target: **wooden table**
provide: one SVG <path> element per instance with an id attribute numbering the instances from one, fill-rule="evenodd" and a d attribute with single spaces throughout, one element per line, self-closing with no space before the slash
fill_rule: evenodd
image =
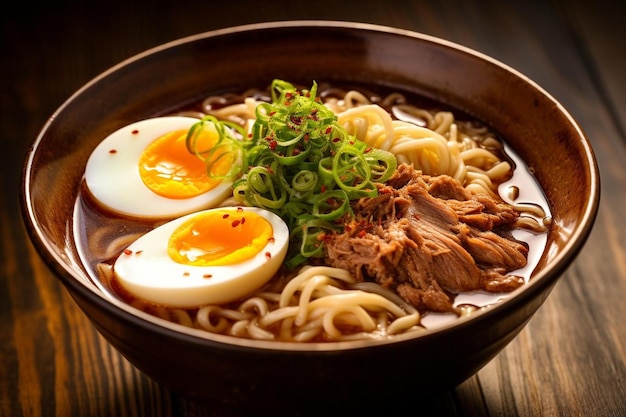
<path id="1" fill-rule="evenodd" d="M 625 5 L 612 1 L 501 1 L 491 0 L 441 1 L 277 1 L 240 3 L 236 0 L 192 3 L 184 0 L 140 1 L 121 3 L 46 2 L 37 6 L 18 1 L 0 14 L 2 93 L 0 97 L 1 172 L 0 215 L 0 416 L 145 416 L 178 415 L 205 416 L 220 414 L 189 402 L 156 385 L 129 364 L 99 336 L 62 287 L 41 262 L 27 238 L 20 214 L 18 195 L 21 165 L 27 148 L 51 113 L 81 85 L 116 63 L 150 47 L 191 34 L 244 23 L 293 19 L 325 19 L 358 21 L 400 27 L 448 39 L 490 55 L 528 75 L 559 100 L 572 113 L 590 138 L 599 162 L 602 181 L 602 200 L 595 228 L 579 257 L 560 281 L 544 305 L 518 337 L 476 375 L 454 389 L 424 404 L 433 415 L 606 416 L 626 415 L 626 57 Z"/>

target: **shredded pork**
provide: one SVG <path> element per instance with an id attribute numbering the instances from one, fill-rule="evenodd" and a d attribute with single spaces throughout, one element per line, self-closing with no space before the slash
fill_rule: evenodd
<path id="1" fill-rule="evenodd" d="M 345 229 L 343 233 L 326 236 L 326 262 L 330 265 L 350 270 L 360 281 L 374 281 L 394 291 L 420 311 L 448 312 L 453 310 L 452 294 L 466 291 L 483 290 L 491 292 L 509 292 L 523 284 L 523 278 L 508 273 L 524 266 L 527 261 L 527 246 L 511 237 L 508 232 L 513 228 L 519 214 L 514 208 L 501 201 L 482 195 L 472 195 L 450 176 L 426 176 L 407 165 L 400 165 L 396 173 L 385 185 L 379 186 L 379 195 L 374 198 L 365 198 L 353 203 L 354 219 Z"/>

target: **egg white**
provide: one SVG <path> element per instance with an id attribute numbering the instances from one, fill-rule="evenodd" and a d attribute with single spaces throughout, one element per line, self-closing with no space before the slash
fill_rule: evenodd
<path id="1" fill-rule="evenodd" d="M 196 211 L 216 206 L 232 192 L 232 180 L 225 179 L 213 189 L 203 194 L 187 199 L 171 199 L 157 194 L 146 186 L 140 176 L 138 164 L 139 159 L 146 146 L 155 140 L 171 131 L 189 129 L 199 119 L 177 116 L 146 119 L 127 125 L 109 135 L 94 149 L 88 160 L 85 171 L 85 183 L 93 198 L 107 209 L 126 216 L 157 219 L 178 217 Z"/>
<path id="2" fill-rule="evenodd" d="M 168 241 L 173 231 L 189 219 L 201 213 L 194 213 L 171 221 L 151 231 L 134 242 L 117 259 L 113 268 L 117 280 L 130 293 L 145 300 L 164 306 L 184 308 L 191 308 L 203 305 L 225 303 L 236 300 L 259 288 L 270 280 L 280 268 L 287 253 L 289 234 L 288 227 L 280 217 L 263 209 L 252 207 L 227 207 L 219 210 L 241 210 L 254 212 L 268 220 L 273 228 L 273 239 L 252 258 L 236 264 L 220 266 L 190 266 L 177 263 L 168 256 Z"/>

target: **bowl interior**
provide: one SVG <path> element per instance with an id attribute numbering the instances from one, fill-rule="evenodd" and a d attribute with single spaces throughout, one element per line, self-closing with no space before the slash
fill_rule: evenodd
<path id="1" fill-rule="evenodd" d="M 483 120 L 500 132 L 511 147 L 529 166 L 546 194 L 554 222 L 548 237 L 548 245 L 531 282 L 521 293 L 532 293 L 551 286 L 575 256 L 589 233 L 596 213 L 599 196 L 597 167 L 587 139 L 566 111 L 548 94 L 521 74 L 479 53 L 439 39 L 395 29 L 352 23 L 330 22 L 280 22 L 226 29 L 190 37 L 161 46 L 123 62 L 90 82 L 64 103 L 43 128 L 28 157 L 24 170 L 23 198 L 25 218 L 33 240 L 47 262 L 66 284 L 80 291 L 98 292 L 89 279 L 79 261 L 71 237 L 71 215 L 86 161 L 94 147 L 111 132 L 134 121 L 163 114 L 212 94 L 243 90 L 252 86 L 268 86 L 274 77 L 306 85 L 313 80 L 343 83 L 373 84 L 426 96 Z M 553 155 L 559 155 L 559 164 L 555 163 Z"/>

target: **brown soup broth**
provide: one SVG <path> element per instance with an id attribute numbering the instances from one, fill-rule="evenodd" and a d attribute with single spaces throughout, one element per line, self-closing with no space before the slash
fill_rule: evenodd
<path id="1" fill-rule="evenodd" d="M 73 219 L 73 225 L 77 248 L 81 261 L 88 271 L 95 285 L 109 297 L 131 302 L 136 298 L 123 290 L 115 280 L 98 273 L 98 265 L 112 265 L 125 247 L 137 238 L 155 228 L 166 221 L 143 221 L 127 218 L 105 211 L 90 198 L 89 193 L 84 186 L 78 192 Z M 453 112 L 456 123 L 466 129 L 484 131 L 487 125 L 459 111 L 447 107 L 430 99 L 412 93 L 402 92 L 402 97 L 393 98 L 392 91 L 388 91 L 383 88 L 364 87 L 359 85 L 338 87 L 323 83 L 319 85 L 318 93 L 324 100 L 332 97 L 341 98 L 349 89 L 356 89 L 369 99 L 372 103 L 380 105 L 393 115 L 394 119 L 412 122 L 423 125 L 423 121 L 398 110 L 398 104 L 409 103 L 433 113 L 440 110 Z M 501 159 L 508 161 L 514 169 L 513 175 L 499 185 L 498 191 L 504 202 L 541 207 L 545 213 L 544 219 L 537 218 L 538 223 L 550 219 L 549 207 L 543 192 L 538 183 L 524 163 L 497 133 L 489 129 L 489 137 L 496 139 L 502 146 L 489 149 Z M 524 229 L 516 229 L 512 233 L 515 238 L 528 244 L 529 248 L 527 267 L 510 273 L 523 277 L 528 282 L 546 246 L 547 233 L 539 233 Z M 245 92 L 221 95 L 182 107 L 174 114 L 199 114 L 207 104 L 216 109 L 242 102 L 244 97 L 251 96 L 264 101 L 270 100 L 267 90 L 253 89 Z M 496 303 L 506 298 L 509 294 L 496 294 L 479 291 L 470 293 L 462 293 L 455 295 L 454 306 L 467 306 L 469 311 Z M 454 313 L 427 313 L 422 315 L 422 325 L 427 328 L 435 328 L 458 318 Z"/>

